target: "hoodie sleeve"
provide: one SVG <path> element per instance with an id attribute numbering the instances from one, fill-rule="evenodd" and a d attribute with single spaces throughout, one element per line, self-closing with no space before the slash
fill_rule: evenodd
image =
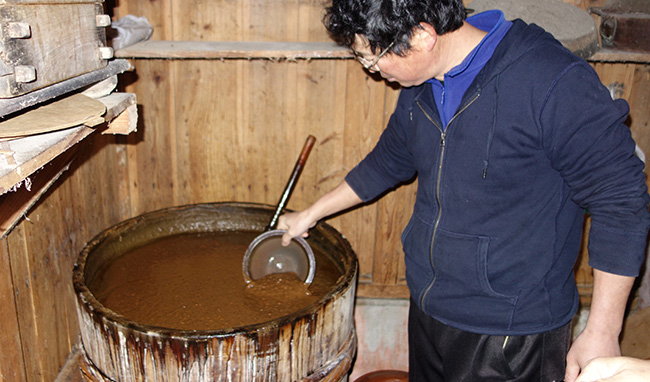
<path id="1" fill-rule="evenodd" d="M 541 112 L 540 121 L 545 149 L 553 167 L 560 172 L 568 186 L 573 200 L 590 213 L 592 218 L 588 247 L 591 266 L 602 271 L 627 276 L 637 276 L 645 257 L 646 238 L 650 224 L 650 214 L 648 208 L 650 200 L 645 182 L 644 165 L 635 155 L 635 145 L 629 129 L 624 123 L 628 115 L 629 108 L 624 100 L 613 100 L 593 69 L 583 62 L 576 62 L 568 67 L 557 79 L 547 95 L 547 100 Z"/>
<path id="2" fill-rule="evenodd" d="M 411 156 L 406 144 L 406 127 L 404 121 L 408 116 L 408 112 L 403 89 L 395 111 L 391 117 L 387 126 L 373 150 L 354 168 L 348 173 L 345 180 L 359 197 L 365 202 L 372 200 L 393 187 L 414 177 L 416 173 Z"/>

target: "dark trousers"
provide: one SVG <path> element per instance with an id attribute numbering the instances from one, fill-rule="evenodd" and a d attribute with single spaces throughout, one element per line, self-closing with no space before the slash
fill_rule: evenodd
<path id="1" fill-rule="evenodd" d="M 571 328 L 569 324 L 549 332 L 539 334 L 522 336 L 494 336 L 471 333 L 456 329 L 442 323 L 422 312 L 411 299 L 408 323 L 409 351 L 409 382 L 490 382 L 494 381 L 531 382 L 563 381 L 566 364 L 566 356 L 570 342 Z"/>

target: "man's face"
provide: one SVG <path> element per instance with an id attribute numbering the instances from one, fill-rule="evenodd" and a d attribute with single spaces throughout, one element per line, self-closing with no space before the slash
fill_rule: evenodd
<path id="1" fill-rule="evenodd" d="M 376 64 L 366 69 L 372 72 L 379 72 L 382 77 L 391 82 L 396 82 L 405 87 L 420 85 L 430 78 L 435 77 L 431 73 L 434 68 L 431 64 L 430 59 L 430 55 L 425 54 L 426 52 L 416 45 L 413 45 L 411 50 L 404 56 L 400 56 L 389 52 L 380 57 Z M 374 61 L 378 54 L 373 54 L 370 49 L 367 39 L 361 35 L 357 35 L 352 49 L 356 52 L 357 56 L 361 57 L 360 62 L 366 66 Z"/>

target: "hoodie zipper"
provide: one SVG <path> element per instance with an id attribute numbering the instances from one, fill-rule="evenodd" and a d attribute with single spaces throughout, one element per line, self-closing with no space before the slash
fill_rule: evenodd
<path id="1" fill-rule="evenodd" d="M 440 127 L 426 111 L 419 101 L 416 101 L 416 103 L 427 119 L 440 131 L 441 137 L 438 171 L 435 188 L 436 202 L 438 206 L 438 213 L 434 225 L 433 231 L 430 242 L 429 258 L 432 269 L 434 272 L 434 277 L 424 291 L 420 299 L 420 306 L 423 311 L 424 309 L 424 302 L 428 293 L 436 282 L 436 277 L 433 255 L 433 246 L 435 238 L 441 218 L 442 208 L 440 197 L 441 175 L 446 145 L 446 132 L 452 122 L 473 103 L 481 95 L 478 92 L 468 103 L 451 118 L 444 130 L 440 128 Z"/>

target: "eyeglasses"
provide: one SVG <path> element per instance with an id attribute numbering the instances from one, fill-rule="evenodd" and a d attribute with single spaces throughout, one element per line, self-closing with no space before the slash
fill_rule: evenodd
<path id="1" fill-rule="evenodd" d="M 395 43 L 394 41 L 378 55 L 372 60 L 369 60 L 355 52 L 355 56 L 357 60 L 361 63 L 364 68 L 368 70 L 372 70 L 377 64 L 380 59 L 392 48 Z"/>

